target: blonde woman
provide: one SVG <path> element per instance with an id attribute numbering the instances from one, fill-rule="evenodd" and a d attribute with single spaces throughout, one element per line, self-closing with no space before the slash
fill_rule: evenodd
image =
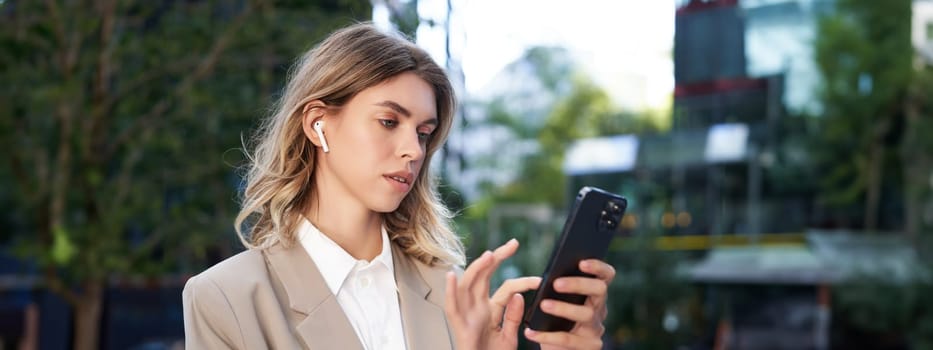
<path id="1" fill-rule="evenodd" d="M 248 249 L 189 279 L 183 292 L 186 345 L 189 349 L 408 349 L 412 350 L 461 349 L 516 349 L 523 303 L 518 293 L 536 288 L 541 280 L 533 276 L 508 280 L 490 297 L 489 278 L 500 262 L 513 254 L 519 246 L 514 240 L 478 258 L 464 270 L 464 249 L 449 225 L 450 214 L 438 199 L 429 170 L 431 157 L 444 141 L 452 124 L 456 100 L 445 72 L 422 50 L 398 36 L 362 23 L 337 31 L 300 59 L 273 114 L 266 120 L 255 140 L 242 207 L 235 226 Z M 566 278 L 557 286 L 560 291 L 588 295 L 586 304 L 580 306 L 554 301 L 541 305 L 547 311 L 579 322 L 571 332 L 524 332 L 524 336 L 549 348 L 600 349 L 607 287 L 614 275 L 612 267 L 600 261 L 585 261 L 580 267 L 598 278 Z"/>

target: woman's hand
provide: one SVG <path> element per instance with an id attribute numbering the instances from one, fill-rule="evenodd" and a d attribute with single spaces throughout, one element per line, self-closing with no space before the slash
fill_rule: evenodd
<path id="1" fill-rule="evenodd" d="M 522 317 L 525 302 L 519 293 L 537 288 L 541 280 L 537 277 L 525 277 L 506 280 L 491 298 L 489 297 L 490 279 L 492 274 L 503 261 L 514 254 L 519 244 L 514 238 L 492 252 L 488 251 L 472 262 L 464 272 L 462 278 L 458 281 L 454 272 L 449 272 L 447 276 L 445 312 L 453 330 L 456 346 L 458 350 L 501 349 L 516 349 L 518 342 L 517 336 Z"/>
<path id="2" fill-rule="evenodd" d="M 542 349 L 602 349 L 602 343 L 601 338 L 605 331 L 603 323 L 607 315 L 606 303 L 608 287 L 615 276 L 615 269 L 610 265 L 600 260 L 591 259 L 581 261 L 579 267 L 581 271 L 595 276 L 594 278 L 582 277 L 564 277 L 556 279 L 554 283 L 554 289 L 558 292 L 572 294 L 587 295 L 586 300 L 583 305 L 578 305 L 551 299 L 542 300 L 540 307 L 546 313 L 562 317 L 576 322 L 575 327 L 568 332 L 539 332 L 529 329 L 524 330 L 526 338 L 540 344 Z"/>

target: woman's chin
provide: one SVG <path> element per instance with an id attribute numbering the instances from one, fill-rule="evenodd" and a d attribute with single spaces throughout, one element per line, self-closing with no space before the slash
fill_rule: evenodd
<path id="1" fill-rule="evenodd" d="M 370 206 L 370 209 L 375 212 L 382 213 L 390 213 L 396 211 L 400 207 L 401 201 L 399 200 L 397 201 L 386 201 L 379 203 L 374 203 L 374 205 Z"/>

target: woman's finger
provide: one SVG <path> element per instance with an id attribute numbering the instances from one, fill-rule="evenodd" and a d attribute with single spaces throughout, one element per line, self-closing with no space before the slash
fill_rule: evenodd
<path id="1" fill-rule="evenodd" d="M 555 280 L 553 284 L 555 291 L 562 293 L 584 295 L 590 297 L 600 297 L 606 295 L 608 288 L 607 283 L 604 281 L 599 279 L 587 277 L 562 277 Z"/>
<path id="2" fill-rule="evenodd" d="M 477 278 L 480 273 L 492 262 L 491 259 L 492 253 L 487 250 L 482 254 L 471 262 L 464 271 L 464 272 L 460 280 L 460 285 L 471 285 Z"/>
<path id="3" fill-rule="evenodd" d="M 458 298 L 456 275 L 452 270 L 446 274 L 446 293 L 445 291 L 446 298 L 444 308 L 447 318 L 451 321 L 454 328 L 459 328 L 460 314 Z"/>
<path id="4" fill-rule="evenodd" d="M 541 277 L 522 277 L 507 280 L 498 288 L 489 301 L 493 306 L 492 321 L 495 325 L 502 321 L 502 317 L 505 310 L 513 295 L 527 291 L 537 289 L 541 282 Z"/>
<path id="5" fill-rule="evenodd" d="M 603 261 L 596 259 L 586 259 L 579 262 L 579 267 L 582 272 L 588 273 L 594 275 L 599 279 L 604 281 L 608 284 L 614 279 L 616 272 L 613 266 Z"/>
<path id="6" fill-rule="evenodd" d="M 521 294 L 515 293 L 509 299 L 503 321 L 502 322 L 502 331 L 504 335 L 511 337 L 517 337 L 518 332 L 522 319 L 524 308 L 524 300 Z"/>
<path id="7" fill-rule="evenodd" d="M 540 304 L 542 311 L 548 314 L 562 317 L 579 323 L 590 322 L 592 321 L 596 311 L 594 310 L 592 306 L 574 304 L 552 299 L 544 299 Z"/>
<path id="8" fill-rule="evenodd" d="M 602 348 L 602 341 L 600 337 L 588 336 L 583 336 L 566 332 L 539 332 L 526 327 L 525 332 L 525 338 L 543 345 L 552 345 L 566 348 L 577 349 L 591 349 L 596 350 Z"/>
<path id="9" fill-rule="evenodd" d="M 494 256 L 495 256 L 497 261 L 501 262 L 512 256 L 517 250 L 519 246 L 519 242 L 514 237 L 493 251 Z"/>
<path id="10" fill-rule="evenodd" d="M 564 281 L 555 284 L 555 290 L 564 293 L 580 294 L 588 296 L 587 303 L 599 306 L 604 305 L 607 298 L 608 288 L 616 274 L 615 268 L 601 260 L 593 259 L 588 259 L 580 262 L 579 267 L 583 272 L 591 274 L 596 278 L 575 277 L 571 277 Z"/>
<path id="11" fill-rule="evenodd" d="M 512 256 L 516 252 L 519 245 L 518 241 L 513 238 L 493 251 L 492 254 L 492 261 L 490 266 L 482 271 L 482 275 L 475 281 L 473 293 L 476 295 L 483 295 L 484 300 L 489 297 L 490 283 L 491 276 L 502 262 Z"/>
<path id="12" fill-rule="evenodd" d="M 486 272 L 491 266 L 493 258 L 491 251 L 486 251 L 479 257 L 474 260 L 465 270 L 457 286 L 461 295 L 459 295 L 458 301 L 464 303 L 468 306 L 480 301 L 485 303 L 488 296 L 488 291 L 477 296 L 474 292 L 474 285 L 476 285 L 478 280 L 482 279 Z"/>

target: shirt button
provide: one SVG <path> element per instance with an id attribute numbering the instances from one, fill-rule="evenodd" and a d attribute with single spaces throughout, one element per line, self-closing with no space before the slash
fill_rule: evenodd
<path id="1" fill-rule="evenodd" d="M 363 277 L 360 279 L 360 283 L 363 288 L 365 288 L 369 287 L 370 283 L 370 278 L 368 277 Z"/>
<path id="2" fill-rule="evenodd" d="M 386 335 L 382 335 L 381 337 L 380 335 L 380 344 L 384 345 L 386 344 L 388 340 Z"/>

